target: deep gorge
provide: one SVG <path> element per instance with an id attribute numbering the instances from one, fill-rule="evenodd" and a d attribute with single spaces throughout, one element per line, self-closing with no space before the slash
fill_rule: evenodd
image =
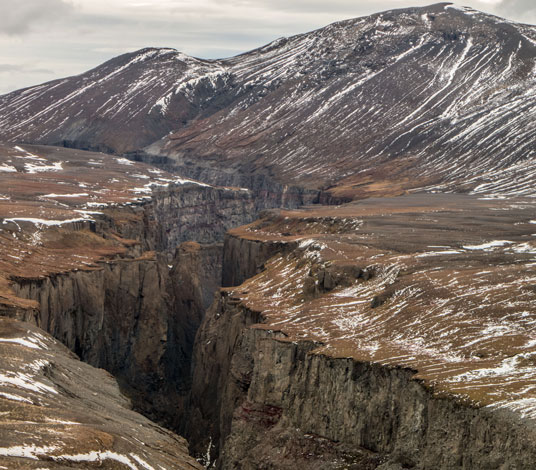
<path id="1" fill-rule="evenodd" d="M 138 411 L 189 439 L 191 453 L 213 469 L 292 469 L 298 463 L 308 469 L 436 469 L 529 468 L 536 455 L 531 443 L 536 435 L 512 415 L 480 409 L 453 397 L 436 397 L 425 384 L 413 378 L 415 370 L 388 367 L 315 353 L 319 345 L 311 341 L 291 342 L 284 333 L 250 326 L 263 323 L 263 312 L 244 307 L 228 288 L 236 286 L 263 270 L 265 264 L 272 256 L 292 256 L 299 243 L 250 240 L 225 232 L 234 226 L 251 222 L 260 209 L 278 206 L 280 199 L 258 201 L 247 191 L 236 191 L 191 185 L 158 192 L 152 201 L 117 209 L 98 219 L 92 230 L 107 238 L 112 233 L 134 240 L 125 256 L 100 262 L 98 267 L 57 274 L 46 279 L 20 279 L 13 285 L 18 296 L 39 302 L 39 311 L 19 313 L 18 318 L 31 321 L 63 342 L 84 361 L 113 374 Z M 347 280 L 331 270 L 329 284 L 326 272 L 322 276 L 325 290 Z M 358 269 L 355 275 L 368 282 L 363 270 Z M 293 208 L 305 201 L 301 200 L 290 203 Z M 217 293 L 220 285 L 229 287 Z"/>
<path id="2" fill-rule="evenodd" d="M 262 188 L 260 192 L 199 185 L 180 185 L 156 191 L 151 199 L 139 204 L 111 208 L 90 224 L 73 224 L 69 230 L 91 230 L 104 238 L 117 237 L 128 241 L 128 252 L 115 258 L 101 261 L 95 266 L 51 275 L 44 279 L 17 278 L 12 286 L 17 297 L 36 301 L 40 308 L 6 312 L 2 314 L 32 323 L 54 336 L 90 365 L 107 370 L 117 379 L 123 391 L 132 401 L 134 408 L 159 423 L 181 434 L 188 433 L 187 424 L 193 348 L 196 332 L 222 281 L 225 233 L 230 228 L 251 222 L 261 210 L 282 205 L 293 208 L 310 201 L 316 193 L 311 193 L 304 199 L 298 191 L 284 194 Z"/>

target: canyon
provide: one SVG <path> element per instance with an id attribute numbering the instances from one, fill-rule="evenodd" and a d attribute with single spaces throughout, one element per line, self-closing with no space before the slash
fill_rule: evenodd
<path id="1" fill-rule="evenodd" d="M 343 470 L 532 469 L 536 461 L 536 373 L 536 209 L 535 190 L 536 29 L 444 2 L 426 7 L 390 11 L 330 25 L 229 59 L 206 61 L 169 49 L 146 49 L 118 57 L 86 73 L 0 96 L 0 437 L 0 469 L 91 468 L 154 470 L 202 468 Z"/>

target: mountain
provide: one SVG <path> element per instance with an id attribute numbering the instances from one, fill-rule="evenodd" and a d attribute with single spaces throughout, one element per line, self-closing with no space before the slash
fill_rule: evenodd
<path id="1" fill-rule="evenodd" d="M 0 96 L 0 318 L 0 373 L 1 468 L 128 468 L 137 470 L 195 468 L 270 470 L 533 469 L 536 461 L 536 275 L 536 197 L 534 145 L 536 29 L 447 3 L 393 11 L 338 23 L 225 60 L 202 61 L 169 49 L 147 49 L 119 57 L 85 74 Z M 146 418 L 185 436 L 199 464 L 186 455 L 186 442 Z"/>
<path id="2" fill-rule="evenodd" d="M 10 93 L 0 98 L 2 136 L 11 140 L 21 140 L 48 144 L 55 143 L 118 152 L 139 148 L 160 138 L 182 123 L 202 114 L 203 110 L 210 107 L 210 102 L 217 101 L 216 90 L 229 79 L 216 62 L 198 60 L 171 49 L 160 49 L 148 48 L 137 52 L 123 55 L 81 75 Z M 196 99 L 188 100 L 190 89 L 196 86 Z"/>
<path id="3" fill-rule="evenodd" d="M 518 24 L 464 7 L 443 3 L 427 7 L 395 10 L 333 24 L 315 31 L 275 41 L 262 48 L 225 60 L 205 61 L 192 58 L 171 49 L 146 49 L 119 57 L 81 75 L 0 96 L 0 138 L 4 140 L 65 145 L 120 153 L 145 149 L 143 153 L 167 157 L 174 165 L 192 176 L 215 180 L 214 169 L 228 168 L 240 174 L 263 173 L 282 183 L 294 182 L 307 187 L 328 188 L 337 195 L 352 197 L 436 186 L 440 189 L 470 191 L 476 188 L 520 194 L 534 192 L 530 184 L 505 189 L 502 178 L 535 173 L 536 97 L 536 27 Z M 218 180 L 223 184 L 241 182 Z"/>

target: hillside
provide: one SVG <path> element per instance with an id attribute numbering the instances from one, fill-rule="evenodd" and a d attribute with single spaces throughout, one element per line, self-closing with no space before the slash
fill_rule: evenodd
<path id="1" fill-rule="evenodd" d="M 277 40 L 261 48 L 224 60 L 201 60 L 170 49 L 147 48 L 115 58 L 85 73 L 0 96 L 0 406 L 2 418 L 0 469 L 89 468 L 155 470 L 201 467 L 223 470 L 533 470 L 536 460 L 536 274 L 536 27 L 514 23 L 464 7 L 443 3 L 421 8 L 405 8 L 335 23 L 319 30 Z"/>
<path id="2" fill-rule="evenodd" d="M 313 188 L 331 188 L 332 194 L 352 198 L 370 195 L 397 194 L 416 189 L 532 194 L 534 190 L 526 176 L 535 174 L 536 96 L 536 28 L 449 4 L 438 4 L 427 7 L 396 10 L 340 22 L 312 32 L 278 40 L 257 50 L 225 60 L 207 61 L 191 58 L 171 49 L 146 49 L 119 57 L 81 75 L 0 96 L 0 139 L 101 149 L 117 153 L 132 152 L 139 158 L 164 161 L 189 175 L 221 184 L 238 183 L 251 186 L 252 175 L 264 175 L 280 183 L 291 183 Z"/>

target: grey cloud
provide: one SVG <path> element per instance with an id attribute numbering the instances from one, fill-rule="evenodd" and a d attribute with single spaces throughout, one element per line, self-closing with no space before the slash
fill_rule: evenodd
<path id="1" fill-rule="evenodd" d="M 67 0 L 0 0 L 0 10 L 2 13 L 0 17 L 0 34 L 15 35 L 20 35 L 28 32 L 35 26 L 43 25 L 43 23 L 54 22 L 62 18 L 71 13 L 74 9 L 73 5 Z"/>
<path id="2" fill-rule="evenodd" d="M 496 9 L 499 14 L 509 17 L 513 17 L 522 22 L 531 23 L 536 22 L 536 4 L 534 0 L 504 0 L 496 6 Z"/>
<path id="3" fill-rule="evenodd" d="M 328 2 L 324 0 L 295 0 L 291 1 L 285 0 L 269 0 L 271 1 L 261 0 L 263 1 L 245 2 L 246 4 L 257 5 L 261 4 L 270 10 L 283 11 L 302 14 L 321 13 L 333 13 L 337 12 L 349 14 L 358 14 L 365 10 L 379 11 L 382 9 L 388 9 L 387 5 L 393 4 L 385 1 L 386 8 L 382 8 L 382 2 L 374 2 L 369 0 L 358 2 L 354 2 L 346 0 L 332 0 Z"/>
<path id="4" fill-rule="evenodd" d="M 499 4 L 498 8 L 505 11 L 505 12 L 522 13 L 529 11 L 533 11 L 536 10 L 536 3 L 532 0 L 504 0 Z"/>
<path id="5" fill-rule="evenodd" d="M 43 68 L 34 67 L 26 65 L 16 64 L 6 64 L 0 63 L 0 73 L 10 73 L 17 72 L 21 73 L 42 74 L 52 74 L 55 72 L 49 69 Z"/>

